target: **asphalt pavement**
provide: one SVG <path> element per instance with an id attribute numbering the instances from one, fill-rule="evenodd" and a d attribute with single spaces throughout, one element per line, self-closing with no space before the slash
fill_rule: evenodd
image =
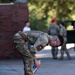
<path id="1" fill-rule="evenodd" d="M 71 60 L 67 60 L 66 55 L 64 55 L 64 60 L 57 60 L 59 59 L 56 60 L 52 59 L 51 51 L 51 47 L 47 46 L 49 47 L 46 47 L 41 51 L 36 54 L 37 59 L 40 60 L 41 60 L 41 66 L 40 67 L 34 75 L 75 75 L 75 57 L 74 44 L 69 44 L 68 43 L 67 48 L 69 51 L 72 59 Z M 19 60 L 0 60 L 0 75 L 24 75 L 23 66 L 24 68 L 23 64 L 22 59 L 17 59 Z M 58 59 L 60 56 L 60 46 L 59 48 Z"/>

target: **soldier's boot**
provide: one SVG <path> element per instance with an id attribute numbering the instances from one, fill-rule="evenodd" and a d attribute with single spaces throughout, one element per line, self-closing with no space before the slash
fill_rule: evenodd
<path id="1" fill-rule="evenodd" d="M 53 59 L 57 59 L 57 56 L 54 52 L 52 53 Z"/>
<path id="2" fill-rule="evenodd" d="M 63 57 L 60 57 L 59 60 L 63 60 Z"/>
<path id="3" fill-rule="evenodd" d="M 53 57 L 53 59 L 57 59 L 57 55 L 56 52 L 54 52 Z"/>
<path id="4" fill-rule="evenodd" d="M 53 55 L 52 53 L 53 59 L 57 59 L 57 57 L 54 53 Z"/>
<path id="5" fill-rule="evenodd" d="M 70 60 L 71 60 L 71 58 L 69 52 L 67 50 L 65 51 L 67 55 L 67 59 Z"/>
<path id="6" fill-rule="evenodd" d="M 53 59 L 57 59 L 57 56 L 54 56 Z"/>
<path id="7" fill-rule="evenodd" d="M 59 60 L 63 60 L 64 58 L 63 54 L 62 53 L 59 59 Z"/>

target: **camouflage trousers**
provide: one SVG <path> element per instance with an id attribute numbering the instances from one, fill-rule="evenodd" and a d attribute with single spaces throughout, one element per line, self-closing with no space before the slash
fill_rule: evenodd
<path id="1" fill-rule="evenodd" d="M 35 53 L 31 52 L 28 47 L 26 43 L 21 37 L 16 37 L 15 35 L 14 40 L 14 42 L 17 49 L 21 54 L 23 58 L 24 68 L 24 75 L 33 75 L 32 68 L 32 63 L 35 58 Z"/>
<path id="2" fill-rule="evenodd" d="M 70 55 L 66 47 L 66 43 L 64 43 L 61 47 L 61 54 L 60 59 L 63 59 L 64 55 L 64 51 L 66 54 L 68 59 L 71 59 Z"/>
<path id="3" fill-rule="evenodd" d="M 51 51 L 52 53 L 53 59 L 57 59 L 58 49 L 58 47 L 52 47 Z"/>

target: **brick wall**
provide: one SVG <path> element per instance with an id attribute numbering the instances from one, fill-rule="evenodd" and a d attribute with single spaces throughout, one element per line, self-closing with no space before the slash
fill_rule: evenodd
<path id="1" fill-rule="evenodd" d="M 6 4 L 2 5 L 4 4 L 0 5 L 0 59 L 9 59 L 20 58 L 21 57 L 17 50 L 15 48 L 13 42 L 13 36 L 17 31 L 22 30 L 22 29 L 24 26 L 24 22 L 27 20 L 29 20 L 29 15 L 28 10 L 27 3 L 17 3 L 13 4 Z"/>

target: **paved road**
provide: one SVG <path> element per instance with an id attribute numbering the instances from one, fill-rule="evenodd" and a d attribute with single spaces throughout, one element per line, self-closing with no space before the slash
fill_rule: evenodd
<path id="1" fill-rule="evenodd" d="M 43 51 L 39 52 L 38 52 L 36 56 L 38 57 L 36 58 L 40 58 L 42 62 L 40 69 L 37 71 L 35 75 L 75 75 L 75 52 L 73 46 L 74 48 L 74 44 L 67 44 L 67 48 L 70 53 L 70 54 L 72 58 L 72 60 L 67 60 L 66 55 L 65 53 L 64 56 L 64 60 L 56 60 L 52 59 L 51 50 L 50 51 L 51 48 L 50 47 L 46 47 Z M 60 56 L 60 48 L 59 46 L 58 59 Z M 42 58 L 41 59 L 41 57 L 42 57 Z"/>
<path id="2" fill-rule="evenodd" d="M 38 60 L 40 59 L 42 64 L 41 65 L 41 66 L 35 74 L 36 75 L 75 75 L 75 52 L 73 48 L 71 47 L 68 49 L 72 58 L 72 60 L 68 60 L 67 61 L 66 56 L 65 54 L 65 59 L 63 60 L 53 60 L 51 55 L 51 51 L 47 48 L 49 47 L 46 48 L 42 51 L 37 53 L 36 55 Z M 23 65 L 22 60 L 0 60 L 0 75 L 24 75 L 23 72 Z M 60 50 L 58 56 L 59 58 L 60 55 Z"/>

